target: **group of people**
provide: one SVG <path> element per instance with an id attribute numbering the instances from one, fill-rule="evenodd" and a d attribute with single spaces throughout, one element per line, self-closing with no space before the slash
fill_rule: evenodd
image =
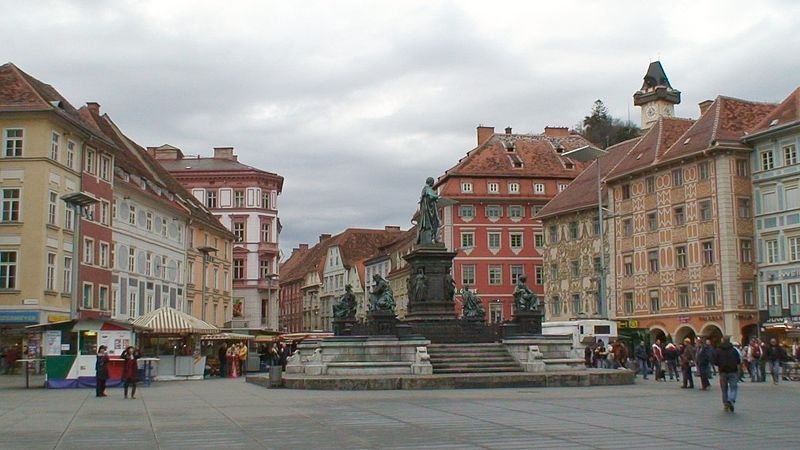
<path id="1" fill-rule="evenodd" d="M 223 378 L 228 377 L 239 377 L 245 371 L 248 352 L 248 347 L 246 343 L 235 343 L 230 346 L 223 342 L 218 351 L 218 360 L 219 364 L 218 375 Z"/>
<path id="2" fill-rule="evenodd" d="M 681 389 L 694 389 L 694 371 L 700 380 L 700 390 L 710 389 L 712 377 L 718 376 L 721 389 L 724 409 L 733 413 L 735 406 L 738 383 L 744 381 L 744 375 L 748 373 L 752 382 L 765 382 L 766 374 L 770 372 L 773 384 L 778 384 L 782 377 L 781 371 L 784 364 L 792 360 L 800 362 L 800 344 L 796 341 L 789 350 L 777 342 L 777 338 L 772 338 L 767 342 L 754 337 L 748 345 L 742 346 L 724 336 L 717 347 L 707 338 L 692 339 L 688 337 L 678 344 L 670 343 L 664 345 L 659 339 L 649 346 L 641 340 L 631 353 L 625 343 L 619 340 L 607 346 L 601 340 L 585 349 L 585 363 L 587 367 L 608 368 L 626 368 L 634 370 L 646 380 L 651 372 L 656 381 L 674 380 L 682 383 Z"/>
<path id="3" fill-rule="evenodd" d="M 141 352 L 132 346 L 128 346 L 120 356 L 123 362 L 122 379 L 124 390 L 124 398 L 127 400 L 130 387 L 130 399 L 136 399 L 137 384 L 139 380 L 139 372 L 138 361 L 141 357 Z M 109 369 L 110 357 L 106 345 L 100 345 L 97 352 L 95 369 L 96 373 L 96 397 L 106 397 L 106 385 L 109 378 Z"/>

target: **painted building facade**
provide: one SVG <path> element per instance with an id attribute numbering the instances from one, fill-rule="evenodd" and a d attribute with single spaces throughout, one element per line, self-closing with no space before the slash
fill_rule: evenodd
<path id="1" fill-rule="evenodd" d="M 750 162 L 753 184 L 753 209 L 755 224 L 755 237 L 752 247 L 758 268 L 755 280 L 762 330 L 771 336 L 784 337 L 796 337 L 800 328 L 800 165 L 798 161 L 798 149 L 800 145 L 800 89 L 796 89 L 743 140 L 754 148 Z"/>
<path id="2" fill-rule="evenodd" d="M 613 218 L 610 231 L 613 235 L 611 253 L 615 255 L 612 296 L 617 318 L 636 324 L 656 337 L 680 340 L 687 336 L 702 335 L 717 339 L 724 333 L 739 339 L 756 334 L 757 314 L 752 292 L 755 264 L 752 254 L 753 223 L 751 210 L 750 149 L 739 140 L 775 106 L 719 96 L 715 101 L 701 103 L 701 114 L 697 121 L 660 117 L 611 171 L 607 179 Z"/>
<path id="3" fill-rule="evenodd" d="M 544 231 L 540 221 L 533 218 L 549 200 L 562 190 L 585 168 L 586 164 L 561 156 L 567 151 L 591 144 L 582 137 L 571 133 L 565 128 L 547 127 L 544 133 L 536 135 L 514 134 L 508 127 L 503 135 L 494 133 L 494 128 L 480 126 L 477 130 L 477 146 L 437 180 L 436 186 L 441 196 L 456 202 L 442 208 L 442 238 L 448 249 L 457 253 L 453 266 L 453 274 L 458 290 L 466 288 L 475 290 L 484 303 L 488 320 L 498 322 L 512 318 L 512 293 L 518 277 L 523 274 L 527 275 L 529 287 L 540 296 L 544 293 L 543 279 L 544 269 L 541 252 L 544 246 Z"/>
<path id="4" fill-rule="evenodd" d="M 234 319 L 246 327 L 279 330 L 279 245 L 280 223 L 278 215 L 278 198 L 283 188 L 283 180 L 281 176 L 240 163 L 232 147 L 215 147 L 213 157 L 185 157 L 179 149 L 168 145 L 153 147 L 147 150 L 201 202 L 233 233 L 235 240 L 232 250 L 232 270 L 233 295 L 238 314 Z"/>
<path id="5" fill-rule="evenodd" d="M 605 300 L 610 298 L 612 277 L 610 267 L 613 260 L 609 250 L 607 223 L 601 229 L 597 189 L 600 184 L 605 195 L 604 183 L 599 182 L 640 139 L 636 138 L 608 148 L 606 153 L 588 166 L 569 186 L 546 205 L 536 217 L 542 221 L 542 227 L 545 233 L 543 254 L 544 295 L 547 321 L 559 321 L 589 318 L 614 318 L 614 311 L 608 309 L 608 302 L 601 302 L 599 277 L 605 276 Z M 604 260 L 600 258 L 601 251 L 605 252 Z"/>

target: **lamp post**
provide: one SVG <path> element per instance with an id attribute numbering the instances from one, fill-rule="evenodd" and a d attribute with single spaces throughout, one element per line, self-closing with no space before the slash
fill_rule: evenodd
<path id="1" fill-rule="evenodd" d="M 206 319 L 206 294 L 207 274 L 206 276 L 207 269 L 207 265 L 210 253 L 217 252 L 216 248 L 208 246 L 203 246 L 195 249 L 203 255 L 202 274 L 201 305 L 201 319 L 205 321 Z"/>
<path id="2" fill-rule="evenodd" d="M 70 300 L 70 308 L 69 315 L 71 320 L 76 318 L 79 292 L 78 287 L 80 261 L 79 263 L 80 251 L 80 220 L 83 216 L 83 209 L 100 201 L 90 194 L 81 192 L 73 192 L 75 193 L 64 194 L 61 198 L 67 205 L 73 209 L 73 219 L 72 257 L 71 286 L 72 290 Z"/>
<path id="3" fill-rule="evenodd" d="M 600 245 L 600 266 L 598 269 L 598 313 L 602 317 L 606 317 L 605 280 L 606 265 L 605 264 L 605 248 L 604 243 L 605 239 L 604 212 L 602 197 L 602 187 L 601 178 L 600 157 L 607 153 L 603 150 L 590 145 L 587 145 L 565 153 L 562 156 L 582 162 L 594 161 L 596 168 L 596 184 L 598 204 L 598 213 Z"/>

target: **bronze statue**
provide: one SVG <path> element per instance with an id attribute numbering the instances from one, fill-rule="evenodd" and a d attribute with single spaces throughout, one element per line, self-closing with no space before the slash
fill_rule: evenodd
<path id="1" fill-rule="evenodd" d="M 438 236 L 440 225 L 440 221 L 437 203 L 440 197 L 433 188 L 435 182 L 434 178 L 430 177 L 426 179 L 426 183 L 422 190 L 419 202 L 419 211 L 417 244 L 436 244 L 440 243 Z"/>
<path id="2" fill-rule="evenodd" d="M 513 294 L 515 309 L 517 312 L 538 310 L 539 306 L 539 298 L 527 287 L 526 283 L 527 277 L 524 275 L 520 275 L 514 290 Z"/>
<path id="3" fill-rule="evenodd" d="M 465 287 L 462 292 L 463 304 L 463 319 L 480 320 L 485 320 L 485 310 L 480 299 L 469 289 Z"/>
<path id="4" fill-rule="evenodd" d="M 369 300 L 370 310 L 373 311 L 394 312 L 395 304 L 395 300 L 393 296 L 393 292 L 387 280 L 386 280 L 379 274 L 374 274 L 373 277 L 375 284 L 370 294 Z"/>
<path id="5" fill-rule="evenodd" d="M 352 291 L 352 286 L 348 283 L 345 287 L 345 292 L 333 306 L 333 314 L 334 320 L 355 320 L 357 305 L 355 297 Z"/>
<path id="6" fill-rule="evenodd" d="M 414 277 L 413 286 L 413 297 L 414 301 L 425 301 L 427 296 L 428 288 L 427 279 L 424 273 L 420 270 Z"/>
<path id="7" fill-rule="evenodd" d="M 449 273 L 447 273 L 444 280 L 445 286 L 445 300 L 450 302 L 454 301 L 454 299 L 456 292 L 456 285 L 455 281 Z"/>

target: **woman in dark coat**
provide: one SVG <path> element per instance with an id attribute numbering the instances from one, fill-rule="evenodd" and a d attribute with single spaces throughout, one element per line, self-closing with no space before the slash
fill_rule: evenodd
<path id="1" fill-rule="evenodd" d="M 138 360 L 142 355 L 132 346 L 128 346 L 123 352 L 121 356 L 123 363 L 123 367 L 122 380 L 124 384 L 124 398 L 128 399 L 128 388 L 131 387 L 131 398 L 135 399 L 138 377 Z"/>
<path id="2" fill-rule="evenodd" d="M 106 397 L 105 391 L 106 387 L 106 383 L 109 376 L 109 371 L 108 367 L 109 361 L 109 357 L 107 352 L 107 348 L 105 345 L 101 345 L 98 349 L 96 363 L 96 397 Z"/>

